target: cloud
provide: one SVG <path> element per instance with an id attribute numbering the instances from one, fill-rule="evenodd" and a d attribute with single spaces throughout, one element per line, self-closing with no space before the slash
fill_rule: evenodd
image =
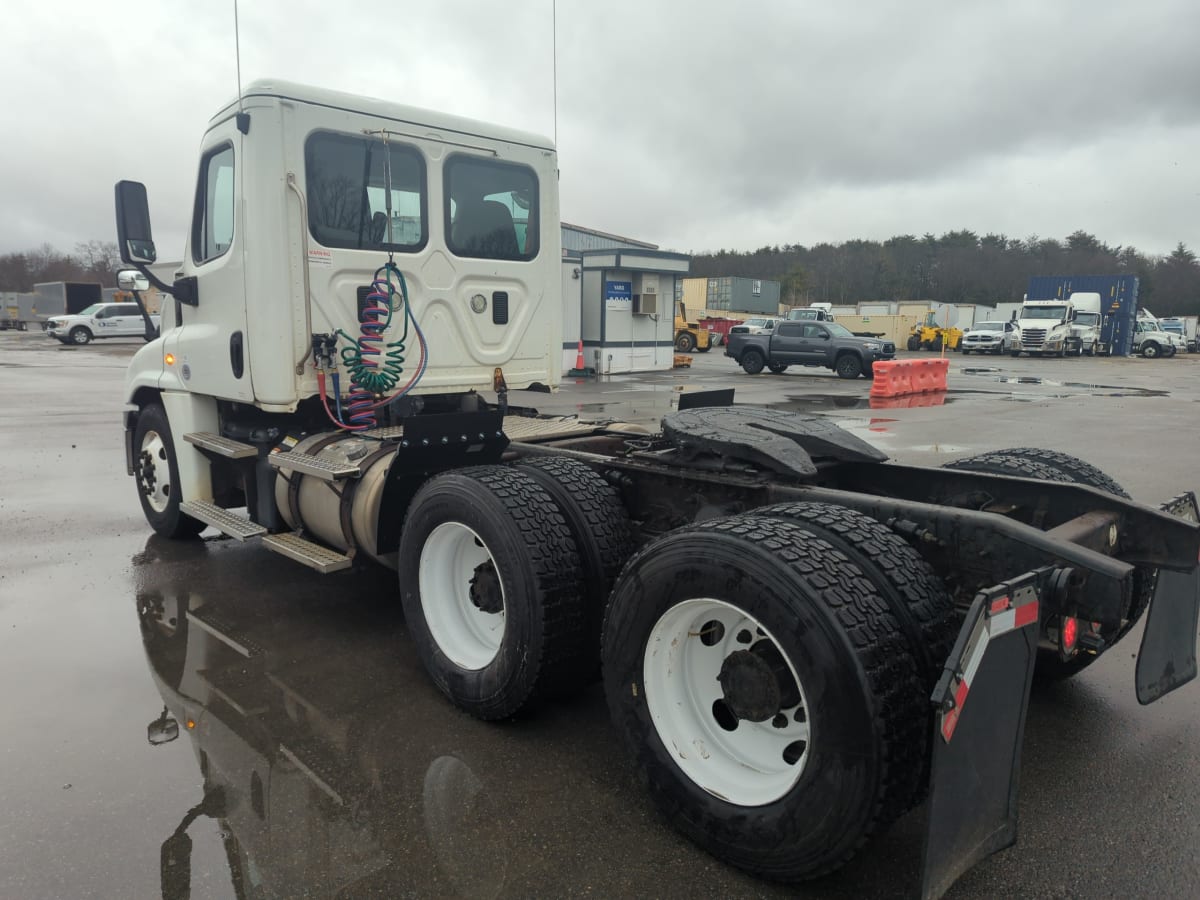
<path id="1" fill-rule="evenodd" d="M 1168 252 L 1178 240 L 1200 247 L 1200 189 L 1193 153 L 1200 123 L 1200 56 L 1190 46 L 1200 25 L 1200 7 L 1186 0 L 1149 0 L 1140 4 L 891 2 L 615 2 L 589 4 L 558 2 L 558 134 L 563 218 L 683 249 L 733 248 L 957 229 L 1061 236 L 1077 228 L 1154 252 Z M 231 10 L 226 5 L 114 2 L 86 7 L 50 0 L 10 21 L 9 51 L 0 65 L 6 94 L 2 108 L 0 252 L 113 236 L 112 183 L 123 177 L 147 183 L 161 256 L 180 256 L 189 213 L 198 144 L 209 117 L 236 93 Z M 436 4 L 263 2 L 241 4 L 242 80 L 279 77 L 445 111 L 547 134 L 555 130 L 550 1 L 502 4 L 445 0 Z"/>

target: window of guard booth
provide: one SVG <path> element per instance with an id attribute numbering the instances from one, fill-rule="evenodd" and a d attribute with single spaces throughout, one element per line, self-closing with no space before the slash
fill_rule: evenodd
<path id="1" fill-rule="evenodd" d="M 228 144 L 207 153 L 202 159 L 199 184 L 197 188 L 192 241 L 194 263 L 201 264 L 223 255 L 231 246 L 234 234 L 234 148 Z"/>
<path id="2" fill-rule="evenodd" d="M 506 260 L 530 260 L 536 257 L 539 249 L 538 186 L 536 173 L 527 166 L 456 154 L 448 159 L 445 168 L 446 243 L 451 252 L 460 257 Z"/>
<path id="3" fill-rule="evenodd" d="M 323 246 L 334 248 L 412 252 L 422 249 L 427 242 L 427 185 L 424 159 L 417 148 L 389 141 L 386 157 L 382 138 L 319 132 L 310 136 L 306 144 L 306 179 L 309 226 L 313 238 Z M 391 229 L 389 242 L 387 185 L 390 178 L 384 161 L 390 156 Z"/>

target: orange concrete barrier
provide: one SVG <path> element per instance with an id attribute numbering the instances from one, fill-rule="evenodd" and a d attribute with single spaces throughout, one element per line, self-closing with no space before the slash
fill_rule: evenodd
<path id="1" fill-rule="evenodd" d="M 874 362 L 873 369 L 874 380 L 870 392 L 871 398 L 892 398 L 915 394 L 938 392 L 947 390 L 947 380 L 949 365 L 949 359 L 916 359 Z"/>

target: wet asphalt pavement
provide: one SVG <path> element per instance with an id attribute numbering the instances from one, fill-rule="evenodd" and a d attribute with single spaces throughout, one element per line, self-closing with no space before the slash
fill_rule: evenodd
<path id="1" fill-rule="evenodd" d="M 918 885 L 923 810 L 908 815 L 839 874 L 792 890 L 756 881 L 713 860 L 676 834 L 655 812 L 625 762 L 598 689 L 515 722 L 484 725 L 454 710 L 429 684 L 406 637 L 392 574 L 375 568 L 323 577 L 255 545 L 216 538 L 175 544 L 150 537 L 122 461 L 121 375 L 137 341 L 66 350 L 37 334 L 0 334 L 0 745 L 0 897 L 187 897 L 239 897 L 366 896 L 510 897 L 570 895 L 880 897 L 911 895 Z M 558 395 L 513 394 L 541 410 L 653 423 L 686 390 L 734 386 L 740 400 L 828 414 L 904 463 L 929 464 L 1004 446 L 1047 446 L 1084 457 L 1109 472 L 1140 500 L 1155 503 L 1200 484 L 1195 451 L 1200 434 L 1200 357 L 1158 361 L 952 357 L 951 391 L 941 406 L 891 409 L 866 407 L 867 381 L 845 382 L 819 370 L 746 377 L 716 350 L 683 371 L 567 384 Z M 952 889 L 950 897 L 1193 897 L 1200 882 L 1200 685 L 1190 685 L 1149 708 L 1136 704 L 1133 676 L 1139 630 L 1075 680 L 1035 692 L 1025 733 L 1019 845 L 979 865 Z M 179 739 L 155 745 L 148 738 L 169 729 L 168 718 L 179 722 Z M 200 809 L 205 777 L 225 795 Z"/>

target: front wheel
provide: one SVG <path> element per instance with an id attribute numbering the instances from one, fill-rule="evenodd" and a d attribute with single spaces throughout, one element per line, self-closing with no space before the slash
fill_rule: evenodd
<path id="1" fill-rule="evenodd" d="M 766 363 L 764 356 L 760 353 L 756 351 L 748 351 L 742 355 L 741 365 L 744 371 L 748 374 L 755 375 L 761 373 Z"/>
<path id="2" fill-rule="evenodd" d="M 855 379 L 861 375 L 863 370 L 863 365 L 861 359 L 852 353 L 846 353 L 835 360 L 835 372 L 840 378 L 849 379 Z"/>
<path id="3" fill-rule="evenodd" d="M 1161 354 L 1161 349 L 1158 344 L 1151 342 L 1147 342 L 1142 345 L 1141 354 L 1144 358 L 1151 359 L 1158 358 Z"/>
<path id="4" fill-rule="evenodd" d="M 711 854 L 757 875 L 791 881 L 819 876 L 845 864 L 868 837 L 900 816 L 919 792 L 929 736 L 926 690 L 885 599 L 857 567 L 806 528 L 787 521 L 752 515 L 706 522 L 662 537 L 629 563 L 614 589 L 605 621 L 603 644 L 605 692 L 615 726 L 656 803 L 676 827 Z"/>
<path id="5" fill-rule="evenodd" d="M 181 512 L 178 464 L 169 422 L 162 406 L 156 403 L 144 407 L 138 417 L 134 435 L 135 459 L 135 477 L 139 499 L 146 519 L 153 529 L 164 537 L 174 539 L 194 538 L 204 530 L 205 524 Z"/>
<path id="6" fill-rule="evenodd" d="M 921 348 L 921 343 L 920 338 L 914 335 L 909 338 L 906 345 L 909 351 L 915 351 Z"/>
<path id="7" fill-rule="evenodd" d="M 70 330 L 69 336 L 70 342 L 76 345 L 85 345 L 91 342 L 93 336 L 89 329 L 82 326 L 78 326 Z"/>
<path id="8" fill-rule="evenodd" d="M 677 337 L 675 343 L 676 350 L 682 353 L 689 353 L 695 350 L 696 345 L 696 341 L 693 335 L 688 332 L 682 332 Z"/>

